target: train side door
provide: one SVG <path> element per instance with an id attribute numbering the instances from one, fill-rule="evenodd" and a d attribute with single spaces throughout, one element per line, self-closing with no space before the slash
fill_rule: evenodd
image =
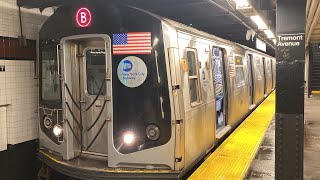
<path id="1" fill-rule="evenodd" d="M 253 104 L 254 89 L 253 76 L 252 72 L 253 74 L 252 65 L 252 54 L 247 54 L 247 62 L 248 74 L 248 78 L 250 89 L 250 100 L 249 98 L 250 106 Z"/>
<path id="2" fill-rule="evenodd" d="M 266 60 L 263 56 L 262 61 L 263 74 L 264 80 L 264 95 L 266 95 L 267 87 L 267 80 L 266 65 Z"/>
<path id="3" fill-rule="evenodd" d="M 176 130 L 175 137 L 176 142 L 175 149 L 175 170 L 180 170 L 184 168 L 185 150 L 184 152 L 185 143 L 184 141 L 185 137 L 184 132 L 185 134 L 184 127 L 184 112 L 183 101 L 182 90 L 180 89 L 181 83 L 181 67 L 179 53 L 179 49 L 175 48 L 170 48 L 168 49 L 169 55 L 169 59 L 171 75 L 172 93 L 173 97 L 174 111 L 174 116 L 175 132 Z"/>
<path id="4" fill-rule="evenodd" d="M 224 70 L 223 59 L 223 53 L 222 49 L 218 48 L 213 48 L 212 51 L 212 69 L 215 93 L 216 101 L 216 110 L 217 114 L 216 121 L 216 130 L 217 134 L 221 131 L 226 127 L 225 108 L 226 99 L 225 86 L 225 78 L 224 74 L 225 74 Z M 219 138 L 218 135 L 217 138 Z"/>

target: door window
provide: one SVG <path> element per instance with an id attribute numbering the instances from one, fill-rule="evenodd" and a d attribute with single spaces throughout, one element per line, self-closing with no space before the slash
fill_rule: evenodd
<path id="1" fill-rule="evenodd" d="M 198 71 L 197 61 L 196 54 L 196 50 L 190 49 L 188 50 L 187 51 L 188 68 L 189 76 L 189 82 L 190 96 L 190 100 L 191 104 L 195 103 L 200 102 L 200 95 Z"/>
<path id="2" fill-rule="evenodd" d="M 87 86 L 87 91 L 89 95 L 98 95 L 101 88 L 102 88 L 100 95 L 106 95 L 106 88 L 104 79 L 106 78 L 106 66 L 105 53 L 105 49 L 87 49 L 85 53 L 86 59 L 86 70 L 87 82 L 86 80 Z"/>
<path id="3" fill-rule="evenodd" d="M 241 56 L 235 56 L 234 58 L 235 58 L 236 69 L 235 67 L 236 74 L 236 79 L 235 79 L 237 87 L 239 87 L 245 85 L 245 78 L 244 73 L 243 60 Z"/>

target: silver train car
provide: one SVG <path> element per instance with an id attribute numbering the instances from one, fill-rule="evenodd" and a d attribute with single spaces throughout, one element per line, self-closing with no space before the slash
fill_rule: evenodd
<path id="1" fill-rule="evenodd" d="M 42 161 L 54 169 L 67 175 L 83 179 L 121 179 L 180 178 L 196 164 L 239 124 L 275 88 L 275 58 L 260 52 L 173 21 L 136 8 L 115 4 L 102 0 L 84 3 L 62 6 L 46 21 L 40 32 L 39 69 L 40 73 L 39 90 L 39 140 L 40 144 L 39 157 Z"/>

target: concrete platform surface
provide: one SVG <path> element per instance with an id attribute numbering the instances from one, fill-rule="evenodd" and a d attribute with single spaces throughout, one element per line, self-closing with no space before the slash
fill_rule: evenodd
<path id="1" fill-rule="evenodd" d="M 304 179 L 309 180 L 320 180 L 320 95 L 316 94 L 309 98 L 305 98 L 305 113 L 304 152 Z M 245 179 L 249 180 L 256 179 L 274 179 L 275 177 L 274 169 L 275 157 L 275 121 L 273 120 L 270 125 L 258 152 L 255 158 L 252 162 L 250 167 L 246 175 Z"/>

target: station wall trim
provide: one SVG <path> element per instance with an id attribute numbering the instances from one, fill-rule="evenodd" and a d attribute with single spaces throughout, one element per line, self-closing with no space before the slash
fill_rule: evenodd
<path id="1" fill-rule="evenodd" d="M 35 61 L 36 59 L 36 40 L 31 40 L 27 39 L 27 46 L 25 47 L 20 46 L 18 38 L 6 37 L 0 36 L 0 59 L 11 60 L 26 60 Z"/>

